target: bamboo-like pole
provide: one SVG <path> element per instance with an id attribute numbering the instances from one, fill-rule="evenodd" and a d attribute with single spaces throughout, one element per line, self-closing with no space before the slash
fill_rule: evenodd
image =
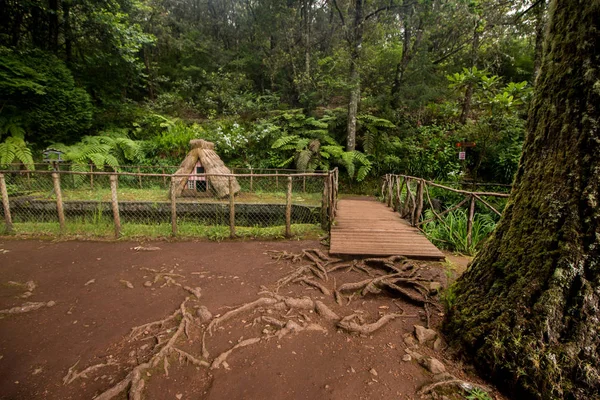
<path id="1" fill-rule="evenodd" d="M 470 197 L 467 197 L 454 206 L 438 214 L 435 213 L 435 210 L 432 203 L 431 206 L 433 211 L 436 216 L 440 217 L 450 212 L 454 211 L 462 206 L 468 201 Z M 426 224 L 435 220 L 437 218 L 431 218 L 420 222 L 415 226 L 419 227 L 418 226 Z"/>
<path id="2" fill-rule="evenodd" d="M 387 207 L 392 207 L 393 201 L 393 189 L 394 181 L 392 175 L 388 175 L 387 177 L 388 183 Z"/>
<path id="3" fill-rule="evenodd" d="M 333 173 L 330 173 L 327 179 L 328 181 L 329 190 L 328 203 L 328 220 L 329 226 L 331 226 L 333 222 L 335 214 L 334 206 L 335 198 L 335 183 Z"/>
<path id="4" fill-rule="evenodd" d="M 413 219 L 412 225 L 415 226 L 419 222 L 421 214 L 423 210 L 423 206 L 424 200 L 423 198 L 425 182 L 424 180 L 418 180 L 417 183 L 417 190 L 416 209 L 414 214 Z"/>
<path id="5" fill-rule="evenodd" d="M 475 210 L 475 204 L 476 200 L 474 196 L 471 196 L 470 206 L 469 211 L 467 222 L 467 245 L 470 247 L 472 243 L 472 236 L 473 222 Z"/>
<path id="6" fill-rule="evenodd" d="M 8 233 L 12 233 L 14 228 L 13 226 L 12 219 L 10 211 L 10 206 L 7 188 L 4 174 L 0 174 L 0 192 L 3 206 L 5 223 L 5 231 Z"/>
<path id="7" fill-rule="evenodd" d="M 118 191 L 117 193 L 118 185 L 118 175 L 110 175 L 111 200 L 114 222 L 115 234 L 115 238 L 119 238 L 121 234 L 121 225 L 119 209 L 118 198 Z"/>
<path id="8" fill-rule="evenodd" d="M 324 184 L 321 205 L 321 226 L 324 230 L 328 228 L 327 218 L 328 218 L 327 204 L 329 196 L 328 189 L 328 179 L 324 179 Z"/>
<path id="9" fill-rule="evenodd" d="M 60 233 L 65 233 L 66 228 L 65 221 L 64 208 L 63 204 L 61 188 L 60 183 L 60 175 L 56 172 L 52 172 L 52 178 L 53 182 L 54 190 L 56 197 L 57 212 L 60 228 Z"/>
<path id="10" fill-rule="evenodd" d="M 250 168 L 250 191 L 252 194 L 253 190 L 253 170 L 251 166 Z"/>
<path id="11" fill-rule="evenodd" d="M 170 189 L 171 211 L 171 218 L 172 232 L 172 236 L 177 236 L 177 203 L 176 198 L 177 184 L 175 179 L 171 178 L 170 185 Z"/>
<path id="12" fill-rule="evenodd" d="M 138 176 L 139 188 L 141 189 L 143 188 L 142 181 L 142 176 L 140 167 L 137 168 Z"/>
<path id="13" fill-rule="evenodd" d="M 192 173 L 184 174 L 169 174 L 147 173 L 149 174 L 141 174 L 146 177 L 169 177 L 167 178 L 189 177 L 195 174 Z M 250 177 L 252 174 L 229 174 L 209 173 L 205 173 L 204 176 L 209 177 L 232 177 L 237 178 Z M 293 174 L 294 177 L 300 177 L 304 176 L 309 177 L 325 177 L 329 174 L 326 172 L 324 173 L 301 173 Z M 66 175 L 89 175 L 91 172 L 69 171 L 61 171 L 61 174 Z M 26 171 L 0 170 L 0 173 L 25 174 L 28 172 Z M 288 174 L 284 175 L 276 173 L 278 174 L 260 174 L 260 177 L 287 177 Z M 37 170 L 33 171 L 29 171 L 30 173 L 44 175 L 53 173 L 50 171 Z M 118 176 L 133 176 L 137 177 L 139 173 L 119 172 Z M 116 172 L 95 172 L 92 174 L 99 176 L 105 175 L 110 176 Z M 488 196 L 494 194 L 478 192 L 476 194 Z M 258 174 L 254 174 L 256 177 Z"/>
<path id="14" fill-rule="evenodd" d="M 285 220 L 285 236 L 289 238 L 292 236 L 291 227 L 292 200 L 292 177 L 288 176 L 286 201 Z"/>
<path id="15" fill-rule="evenodd" d="M 502 213 L 495 209 L 493 206 L 483 199 L 477 194 L 473 193 L 472 195 L 478 200 L 482 202 L 483 204 L 489 208 L 499 216 L 502 216 Z"/>
<path id="16" fill-rule="evenodd" d="M 305 194 L 306 190 L 306 176 L 301 177 L 303 178 L 303 191 Z"/>
<path id="17" fill-rule="evenodd" d="M 163 185 L 166 189 L 167 187 L 167 179 L 165 175 L 164 177 L 165 172 L 165 168 L 161 168 L 161 169 L 163 176 Z"/>
<path id="18" fill-rule="evenodd" d="M 234 195 L 235 197 L 234 191 L 233 178 L 229 176 L 229 214 L 230 234 L 230 238 L 234 238 L 236 237 L 235 226 L 235 206 Z"/>
<path id="19" fill-rule="evenodd" d="M 279 176 L 278 176 L 279 174 L 277 170 L 275 171 L 276 185 L 276 189 L 279 189 Z"/>

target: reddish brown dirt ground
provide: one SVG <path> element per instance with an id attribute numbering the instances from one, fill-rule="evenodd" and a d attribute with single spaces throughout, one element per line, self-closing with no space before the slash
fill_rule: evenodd
<path id="1" fill-rule="evenodd" d="M 287 262 L 275 263 L 266 250 L 282 250 L 293 252 L 321 246 L 316 241 L 244 242 L 160 242 L 143 245 L 160 247 L 155 251 L 136 251 L 137 242 L 106 242 L 14 240 L 0 238 L 0 311 L 28 302 L 55 301 L 56 306 L 43 308 L 24 314 L 0 317 L 0 399 L 91 399 L 123 378 L 134 365 L 145 358 L 139 342 L 131 343 L 127 339 L 132 327 L 164 318 L 176 310 L 188 294 L 179 287 L 144 287 L 151 274 L 139 268 L 174 269 L 188 286 L 203 288 L 200 302 L 214 314 L 224 314 L 230 307 L 255 300 L 262 286 L 270 286 L 292 269 Z M 358 336 L 339 331 L 332 324 L 327 326 L 327 332 L 302 332 L 239 349 L 228 358 L 229 369 L 210 370 L 172 361 L 168 376 L 161 369 L 154 369 L 147 378 L 144 398 L 155 399 L 414 399 L 418 388 L 431 380 L 431 374 L 416 363 L 402 361 L 405 347 L 402 334 L 413 331 L 414 324 L 423 324 L 424 313 L 420 308 L 402 303 L 402 309 L 411 317 L 399 318 L 370 336 Z M 295 284 L 279 291 L 285 295 L 319 297 L 343 316 L 357 309 L 363 310 L 374 320 L 380 312 L 397 307 L 388 296 L 372 296 L 354 300 L 349 306 L 339 307 L 315 290 Z M 254 317 L 250 314 L 224 324 L 211 339 L 211 356 L 229 348 L 240 339 L 260 335 L 262 327 L 247 327 Z M 79 361 L 77 370 L 112 359 L 119 361 L 119 365 L 106 367 L 63 386 L 63 378 L 71 366 Z M 434 356 L 444 361 L 449 371 L 462 379 L 478 380 L 466 375 L 459 365 L 448 360 L 442 350 Z M 37 286 L 28 300 L 20 299 L 23 289 L 9 283 L 34 281 Z M 445 281 L 442 263 L 423 266 L 434 278 Z M 365 279 L 355 272 L 340 272 L 337 284 Z M 191 338 L 180 346 L 191 353 L 200 355 L 200 342 Z M 432 326 L 440 323 L 439 311 L 432 315 Z M 131 282 L 134 288 L 128 288 L 123 281 Z M 423 354 L 435 354 L 427 349 L 422 349 Z"/>

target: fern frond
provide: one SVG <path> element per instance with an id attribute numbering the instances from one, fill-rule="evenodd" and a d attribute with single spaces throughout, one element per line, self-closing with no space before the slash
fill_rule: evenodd
<path id="1" fill-rule="evenodd" d="M 309 163 L 312 157 L 313 157 L 313 153 L 309 150 L 304 150 L 300 152 L 299 152 L 297 156 L 296 163 L 296 168 L 302 171 L 306 171 L 308 168 Z"/>
<path id="2" fill-rule="evenodd" d="M 284 136 L 278 139 L 273 143 L 272 148 L 275 149 L 281 148 L 281 147 L 289 144 L 293 142 L 298 139 L 298 135 L 292 135 L 288 136 Z"/>

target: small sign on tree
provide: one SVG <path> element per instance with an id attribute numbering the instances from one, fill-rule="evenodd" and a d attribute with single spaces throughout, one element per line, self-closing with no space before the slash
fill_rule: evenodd
<path id="1" fill-rule="evenodd" d="M 465 160 L 466 158 L 466 153 L 465 151 L 461 151 L 460 153 L 459 151 L 459 160 Z"/>

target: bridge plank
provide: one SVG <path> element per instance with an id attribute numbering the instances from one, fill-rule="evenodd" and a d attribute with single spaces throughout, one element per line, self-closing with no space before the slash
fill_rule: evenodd
<path id="1" fill-rule="evenodd" d="M 411 226 L 394 211 L 374 199 L 339 199 L 337 215 L 335 222 L 331 229 L 330 242 L 330 253 L 341 255 L 362 255 L 383 256 L 400 255 L 412 258 L 438 260 L 444 258 L 444 254 L 431 243 L 418 229 Z"/>

